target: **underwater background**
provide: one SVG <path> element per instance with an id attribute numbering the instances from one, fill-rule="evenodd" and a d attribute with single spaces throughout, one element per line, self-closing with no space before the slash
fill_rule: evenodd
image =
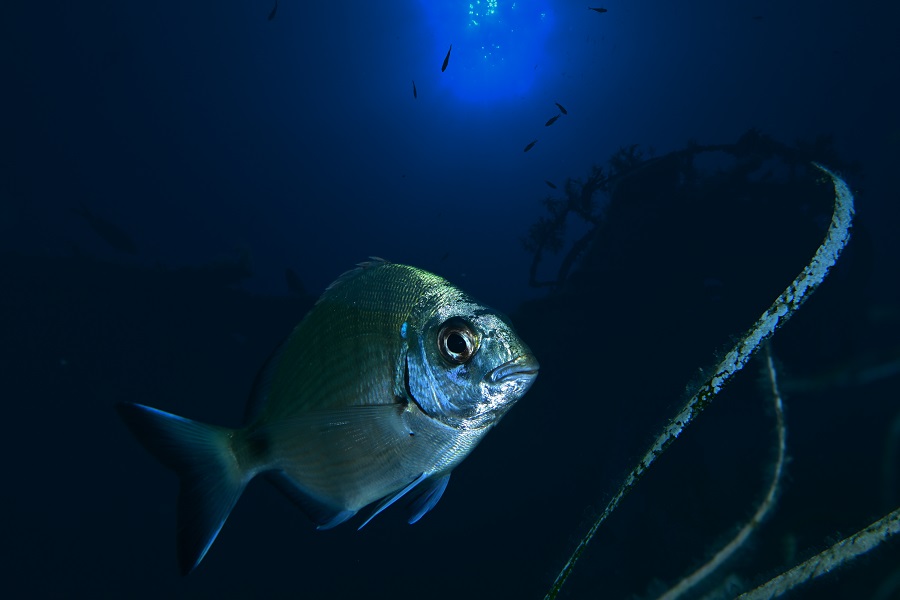
<path id="1" fill-rule="evenodd" d="M 833 192 L 807 165 L 814 159 L 843 174 L 857 199 L 851 242 L 826 282 L 772 340 L 786 405 L 788 460 L 774 510 L 742 551 L 701 590 L 724 598 L 762 582 L 900 506 L 900 304 L 897 165 L 900 161 L 900 38 L 895 34 L 900 8 L 887 2 L 612 1 L 602 4 L 522 0 L 346 2 L 97 2 L 5 2 L 0 9 L 3 112 L 0 118 L 0 381 L 3 399 L 0 573 L 10 596 L 185 597 L 543 597 L 583 532 L 704 374 L 809 261 L 830 221 Z M 413 527 L 391 508 L 358 532 L 358 520 L 322 533 L 272 486 L 250 484 L 203 563 L 188 578 L 177 575 L 175 545 L 176 478 L 140 447 L 112 410 L 117 400 L 143 403 L 203 421 L 236 427 L 258 368 L 332 280 L 370 255 L 411 264 L 442 275 L 479 300 L 506 312 L 542 364 L 536 384 L 454 474 L 441 503 Z M 776 427 L 758 361 L 754 359 L 655 464 L 594 538 L 560 597 L 655 598 L 711 556 L 754 513 L 773 469 Z M 900 547 L 895 539 L 846 567 L 801 589 L 796 598 L 900 598 Z"/>

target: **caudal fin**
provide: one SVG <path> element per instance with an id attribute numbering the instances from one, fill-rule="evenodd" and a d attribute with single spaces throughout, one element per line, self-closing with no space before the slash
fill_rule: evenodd
<path id="1" fill-rule="evenodd" d="M 190 573 L 202 560 L 240 496 L 249 479 L 239 466 L 231 447 L 231 430 L 193 421 L 143 405 L 130 403 L 118 403 L 116 407 L 122 419 L 144 447 L 165 465 L 176 472 L 181 482 L 178 503 L 178 558 L 182 575 Z"/>

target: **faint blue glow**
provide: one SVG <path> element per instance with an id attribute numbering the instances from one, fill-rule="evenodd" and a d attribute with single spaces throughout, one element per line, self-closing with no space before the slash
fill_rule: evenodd
<path id="1" fill-rule="evenodd" d="M 518 0 L 514 2 L 502 0 L 421 0 L 422 7 L 428 18 L 434 41 L 435 68 L 438 72 L 449 45 L 453 47 L 447 70 L 440 74 L 440 82 L 461 99 L 476 102 L 488 102 L 514 99 L 524 96 L 532 89 L 541 66 L 546 66 L 545 43 L 553 28 L 553 14 L 548 5 L 549 0 Z"/>

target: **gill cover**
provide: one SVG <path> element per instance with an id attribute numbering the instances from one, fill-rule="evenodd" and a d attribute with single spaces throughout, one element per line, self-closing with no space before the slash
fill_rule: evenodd
<path id="1" fill-rule="evenodd" d="M 519 341 L 508 321 L 494 311 L 476 303 L 453 287 L 437 291 L 446 297 L 419 303 L 418 307 L 431 307 L 431 311 L 422 309 L 410 315 L 406 353 L 408 375 L 407 390 L 419 407 L 429 416 L 452 426 L 482 427 L 495 423 L 519 396 L 509 393 L 507 378 L 498 374 L 525 372 L 533 361 L 528 348 Z M 508 365 L 517 365 L 511 371 Z"/>

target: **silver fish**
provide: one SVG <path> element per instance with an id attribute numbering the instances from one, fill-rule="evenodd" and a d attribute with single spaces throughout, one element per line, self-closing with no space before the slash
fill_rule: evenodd
<path id="1" fill-rule="evenodd" d="M 451 472 L 536 380 L 539 364 L 504 316 L 480 304 L 442 278 L 422 270 L 375 259 L 344 275 L 332 284 L 268 362 L 259 375 L 244 427 L 232 429 L 204 424 L 138 404 L 120 403 L 116 407 L 126 424 L 149 451 L 180 476 L 178 553 L 181 573 L 190 573 L 202 560 L 248 482 L 262 474 L 302 508 L 321 530 L 343 523 L 372 502 L 378 502 L 361 527 L 402 496 L 413 498 L 409 523 L 415 523 L 437 503 L 447 485 Z"/>

